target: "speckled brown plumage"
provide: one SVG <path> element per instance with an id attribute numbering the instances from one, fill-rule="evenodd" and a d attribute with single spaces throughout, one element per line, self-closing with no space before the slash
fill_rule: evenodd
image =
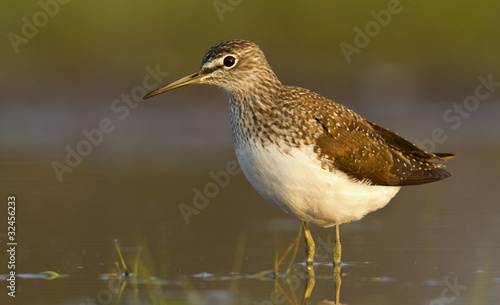
<path id="1" fill-rule="evenodd" d="M 283 154 L 291 147 L 300 148 L 304 146 L 312 146 L 323 166 L 331 171 L 340 170 L 352 178 L 375 185 L 401 186 L 427 183 L 446 178 L 451 175 L 441 164 L 433 162 L 451 158 L 453 154 L 430 153 L 420 148 L 393 132 L 364 119 L 350 109 L 306 89 L 282 85 L 272 70 L 259 47 L 254 43 L 243 40 L 233 40 L 216 44 L 209 49 L 203 58 L 200 71 L 189 77 L 200 78 L 202 83 L 217 85 L 228 97 L 230 105 L 230 116 L 235 146 L 255 144 L 258 140 L 264 147 L 272 143 L 281 147 Z M 234 67 L 229 71 L 223 66 L 222 58 L 232 55 L 238 59 Z"/>
<path id="2" fill-rule="evenodd" d="M 442 164 L 432 163 L 441 160 L 440 155 L 425 151 L 393 132 L 364 119 L 350 109 L 303 88 L 283 86 L 268 65 L 263 54 L 256 45 L 247 41 L 231 41 L 215 45 L 205 55 L 202 65 L 216 57 L 231 54 L 254 59 L 239 67 L 242 70 L 253 69 L 252 75 L 259 75 L 257 86 L 244 85 L 245 77 L 239 78 L 238 83 L 242 83 L 236 90 L 226 91 L 231 104 L 231 120 L 234 139 L 237 145 L 244 145 L 261 140 L 265 145 L 271 142 L 285 144 L 290 147 L 300 147 L 304 145 L 312 145 L 325 167 L 331 170 L 341 170 L 353 178 L 365 181 L 375 185 L 389 185 L 394 186 L 426 183 L 450 177 L 450 173 L 442 168 Z M 450 157 L 451 153 L 441 155 Z M 248 83 L 255 83 L 252 78 Z M 252 64 L 259 61 L 259 65 Z"/>
<path id="3" fill-rule="evenodd" d="M 281 91 L 277 91 L 275 96 L 268 96 L 274 103 L 263 108 L 261 103 L 239 103 L 232 100 L 231 120 L 234 137 L 239 146 L 243 142 L 249 143 L 261 140 L 265 145 L 271 142 L 284 144 L 291 147 L 299 147 L 312 144 L 324 166 L 332 170 L 338 169 L 359 180 L 365 180 L 372 184 L 381 185 L 407 185 L 427 183 L 449 177 L 450 173 L 430 161 L 441 160 L 440 156 L 425 151 L 393 132 L 364 119 L 351 110 L 341 105 L 302 88 L 283 86 Z M 251 111 L 244 111 L 250 105 Z"/>

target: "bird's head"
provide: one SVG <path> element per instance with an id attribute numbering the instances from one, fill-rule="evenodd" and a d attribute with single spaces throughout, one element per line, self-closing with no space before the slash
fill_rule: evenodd
<path id="1" fill-rule="evenodd" d="M 189 75 L 160 88 L 156 89 L 144 96 L 144 99 L 184 86 L 192 84 L 205 84 L 214 85 L 220 88 L 225 94 L 230 96 L 241 95 L 250 95 L 259 92 L 273 93 L 269 91 L 275 90 L 281 86 L 281 84 L 270 67 L 263 53 L 257 45 L 249 41 L 243 40 L 231 40 L 215 44 L 207 51 L 203 58 L 201 67 L 199 71 Z"/>

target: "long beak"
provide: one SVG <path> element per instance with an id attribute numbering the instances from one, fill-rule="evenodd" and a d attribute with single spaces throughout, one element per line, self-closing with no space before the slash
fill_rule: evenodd
<path id="1" fill-rule="evenodd" d="M 201 83 L 201 79 L 207 75 L 200 73 L 199 71 L 197 72 L 182 78 L 167 85 L 154 90 L 150 92 L 143 97 L 143 100 L 147 99 L 162 93 L 187 85 Z"/>

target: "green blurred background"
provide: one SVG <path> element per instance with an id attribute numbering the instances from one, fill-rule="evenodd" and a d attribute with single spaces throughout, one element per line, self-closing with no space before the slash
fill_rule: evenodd
<path id="1" fill-rule="evenodd" d="M 397 202 L 357 223 L 345 226 L 348 260 L 390 260 L 396 274 L 407 269 L 407 256 L 376 252 L 380 243 L 394 242 L 388 247 L 422 247 L 424 260 L 421 281 L 429 277 L 436 265 L 452 271 L 460 270 L 460 262 L 476 262 L 476 252 L 463 251 L 462 244 L 475 245 L 480 239 L 499 245 L 497 188 L 500 146 L 500 87 L 472 111 L 468 111 L 457 129 L 442 116 L 475 92 L 480 76 L 500 82 L 500 1 L 252 1 L 248 0 L 184 1 L 69 1 L 65 4 L 53 1 L 4 1 L 0 3 L 0 27 L 3 33 L 0 54 L 0 197 L 15 193 L 19 202 L 18 230 L 20 235 L 19 268 L 26 274 L 50 269 L 72 274 L 76 267 L 104 273 L 110 270 L 107 264 L 116 257 L 111 241 L 116 238 L 131 246 L 136 239 L 150 241 L 151 252 L 159 256 L 158 245 L 168 243 L 169 261 L 184 274 L 231 270 L 235 244 L 240 232 L 249 232 L 250 273 L 270 267 L 276 249 L 284 250 L 297 233 L 294 221 L 268 205 L 254 191 L 242 175 L 234 177 L 230 185 L 186 226 L 177 206 L 193 199 L 192 189 L 211 181 L 208 172 L 223 170 L 229 160 L 234 160 L 226 97 L 213 87 L 199 86 L 183 88 L 136 105 L 123 120 L 112 109 L 115 101 L 140 90 L 148 67 L 163 71 L 162 85 L 196 71 L 207 48 L 218 42 L 230 39 L 247 39 L 259 44 L 282 84 L 303 86 L 350 107 L 366 118 L 396 131 L 410 140 L 428 143 L 437 127 L 442 130 L 447 139 L 426 148 L 456 153 L 458 157 L 447 164 L 454 178 L 420 188 L 409 188 L 396 197 Z M 54 161 L 64 165 L 68 147 L 75 149 L 85 138 L 81 131 L 96 129 L 103 118 L 111 119 L 115 128 L 59 182 L 53 168 Z M 399 10 L 348 63 L 340 47 L 341 42 L 355 45 L 356 26 L 363 30 L 375 20 L 372 11 L 388 10 L 388 4 Z M 35 290 L 59 303 L 61 293 L 80 300 L 99 291 L 103 284 L 55 293 L 48 284 L 35 287 L 25 281 L 19 287 L 25 298 Z M 38 18 L 37 34 L 16 46 L 11 43 L 13 35 L 23 36 L 25 20 L 32 22 L 34 16 Z M 433 253 L 440 246 L 461 250 L 456 253 Z M 42 6 L 49 7 L 54 16 L 44 19 Z M 497 258 L 500 251 L 497 245 L 488 253 Z M 64 257 L 78 257 L 69 268 Z M 460 278 L 472 286 L 473 276 Z M 288 226 L 273 222 L 277 219 L 288 221 Z M 351 286 L 353 299 L 360 295 Z"/>
<path id="2" fill-rule="evenodd" d="M 37 1 L 2 1 L 0 22 L 4 35 L 1 54 L 1 108 L 6 109 L 27 109 L 41 114 L 38 118 L 19 117 L 16 123 L 2 123 L 2 152 L 26 148 L 41 150 L 58 151 L 61 145 L 44 145 L 44 137 L 58 137 L 57 130 L 66 134 L 62 142 L 71 142 L 70 125 L 80 124 L 76 129 L 80 129 L 97 117 L 96 112 L 110 106 L 113 100 L 141 83 L 147 66 L 160 65 L 162 71 L 171 73 L 165 83 L 196 70 L 205 51 L 216 42 L 235 38 L 248 39 L 260 45 L 283 83 L 304 86 L 343 103 L 360 112 L 378 111 L 385 112 L 413 104 L 433 104 L 432 108 L 441 113 L 455 100 L 459 101 L 473 92 L 477 75 L 500 75 L 499 53 L 500 3 L 496 1 L 441 1 L 432 3 L 419 1 L 318 1 L 314 2 L 292 1 L 232 1 L 84 1 L 69 1 L 65 4 L 49 0 L 41 3 L 58 4 L 57 11 L 33 37 L 15 47 L 9 41 L 9 32 L 22 36 L 23 16 L 31 21 L 42 8 Z M 374 19 L 370 11 L 387 10 L 388 3 L 399 3 L 399 13 L 391 15 L 391 19 L 359 54 L 353 54 L 349 64 L 339 46 L 343 42 L 354 45 L 355 27 L 363 28 Z M 224 99 L 215 89 L 183 89 L 183 96 L 198 103 Z M 157 100 L 145 107 L 160 107 L 167 110 L 171 105 Z M 33 127 L 40 135 L 34 138 L 20 132 Z M 78 115 L 83 113 L 91 113 L 84 121 Z M 71 122 L 57 121 L 73 115 Z M 54 115 L 48 119 L 42 112 Z M 8 139 L 19 138 L 13 143 Z"/>
<path id="3" fill-rule="evenodd" d="M 170 75 L 164 84 L 196 70 L 205 51 L 216 42 L 235 38 L 248 39 L 260 45 L 283 83 L 306 87 L 345 104 L 374 121 L 389 112 L 388 124 L 405 120 L 409 109 L 425 109 L 419 120 L 438 119 L 445 110 L 473 92 L 479 75 L 500 75 L 500 40 L 498 36 L 500 3 L 496 1 L 441 1 L 432 3 L 419 1 L 232 1 L 69 1 L 65 4 L 52 1 L 41 2 L 56 13 L 39 27 L 37 34 L 14 47 L 8 37 L 9 32 L 21 36 L 25 17 L 30 21 L 43 9 L 37 1 L 2 1 L 0 22 L 4 35 L 1 52 L 2 153 L 30 150 L 60 152 L 80 136 L 80 130 L 99 121 L 114 99 L 142 83 L 146 66 L 157 67 Z M 399 10 L 359 54 L 352 54 L 349 64 L 339 46 L 343 42 L 354 45 L 355 27 L 364 29 L 366 24 L 375 20 L 370 11 L 386 10 L 391 3 L 397 5 Z M 141 106 L 141 111 L 168 112 L 177 97 L 197 103 L 224 103 L 223 95 L 212 89 L 190 88 Z M 139 138 L 154 136 L 154 141 L 143 143 L 150 145 L 162 138 L 140 132 Z M 217 124 L 210 119 L 202 124 Z M 433 116 L 424 114 L 432 111 L 438 112 Z"/>

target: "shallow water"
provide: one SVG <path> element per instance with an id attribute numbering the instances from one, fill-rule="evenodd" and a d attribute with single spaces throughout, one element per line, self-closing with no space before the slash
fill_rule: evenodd
<path id="1" fill-rule="evenodd" d="M 304 264 L 304 243 L 301 239 L 295 260 L 290 252 L 278 267 L 276 281 L 273 273 L 276 257 L 280 258 L 297 237 L 300 222 L 283 214 L 264 201 L 252 188 L 236 165 L 226 116 L 220 126 L 216 124 L 203 136 L 195 138 L 189 130 L 178 134 L 195 139 L 190 142 L 175 141 L 177 135 L 164 128 L 151 133 L 144 129 L 135 131 L 136 136 L 124 127 L 88 156 L 59 182 L 51 166 L 53 161 L 64 162 L 66 152 L 62 149 L 57 153 L 46 151 L 4 149 L 1 160 L 2 176 L 2 216 L 7 211 L 7 195 L 16 196 L 16 304 L 296 304 L 307 298 L 310 304 L 333 304 L 337 296 L 342 304 L 500 304 L 500 225 L 498 221 L 500 207 L 497 195 L 500 142 L 470 135 L 465 128 L 442 146 L 458 155 L 446 164 L 454 175 L 451 179 L 427 185 L 403 188 L 386 208 L 368 215 L 360 221 L 340 226 L 344 264 L 339 278 L 334 273 L 331 254 L 335 230 L 310 226 L 317 248 L 314 282 L 307 274 Z M 181 149 L 165 149 L 155 146 L 140 150 L 127 148 L 124 143 L 152 143 L 161 138 L 188 146 Z M 484 119 L 482 124 L 472 124 L 471 134 L 482 130 L 493 136 L 498 122 Z M 4 250 L 0 254 L 2 279 L 6 280 L 8 256 Z M 125 275 L 114 242 L 116 238 L 130 274 Z M 230 178 L 218 185 L 215 177 L 225 171 Z M 12 301 L 3 285 L 0 300 Z M 59 148 L 77 143 L 78 139 L 53 145 Z M 7 236 L 3 233 L 0 237 L 4 249 Z M 159 118 L 152 116 L 148 120 L 153 124 Z M 180 119 L 167 125 L 183 124 Z M 207 112 L 197 109 L 201 116 Z"/>

